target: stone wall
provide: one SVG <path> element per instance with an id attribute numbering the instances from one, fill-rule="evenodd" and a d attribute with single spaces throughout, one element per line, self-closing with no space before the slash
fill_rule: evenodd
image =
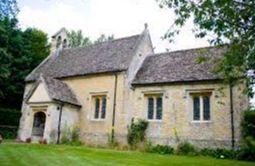
<path id="1" fill-rule="evenodd" d="M 162 93 L 163 97 L 163 115 L 162 120 L 150 120 L 147 135 L 149 139 L 156 143 L 176 145 L 176 136 L 173 131 L 175 130 L 179 138 L 184 141 L 186 140 L 201 147 L 213 146 L 220 147 L 231 147 L 231 126 L 230 107 L 229 86 L 224 86 L 219 83 L 207 83 L 196 83 L 182 84 L 158 86 L 137 87 L 134 91 L 134 99 L 133 104 L 134 112 L 133 117 L 137 119 L 138 118 L 147 119 L 147 101 L 146 94 Z M 211 121 L 197 122 L 192 120 L 193 112 L 192 98 L 190 93 L 195 91 L 197 93 L 201 93 L 210 91 L 211 95 L 210 99 L 211 107 Z M 240 138 L 240 125 L 241 115 L 243 111 L 248 105 L 248 98 L 242 94 L 243 90 L 242 85 L 233 88 L 234 116 L 235 133 L 236 141 L 239 142 Z"/>
<path id="2" fill-rule="evenodd" d="M 32 131 L 34 119 L 34 115 L 38 112 L 44 112 L 46 116 L 46 119 L 43 137 L 50 143 L 56 143 L 57 137 L 57 133 L 59 117 L 59 110 L 60 106 L 56 101 L 52 101 L 49 97 L 43 83 L 40 83 L 30 98 L 28 103 L 25 98 L 32 87 L 33 84 L 30 83 L 25 86 L 24 98 L 22 108 L 22 115 L 20 119 L 20 123 L 19 127 L 18 136 L 21 140 L 25 141 L 28 138 L 32 138 L 32 141 L 39 141 L 37 137 L 32 135 Z M 79 107 L 73 106 L 68 104 L 64 104 L 62 113 L 61 128 L 61 133 L 67 128 L 73 128 L 79 121 Z"/>
<path id="3" fill-rule="evenodd" d="M 62 80 L 69 85 L 69 87 L 73 90 L 76 95 L 82 106 L 79 113 L 79 124 L 81 133 L 81 137 L 82 141 L 87 143 L 91 143 L 91 140 L 95 140 L 92 143 L 98 144 L 98 142 L 104 143 L 108 142 L 108 137 L 111 133 L 112 126 L 113 108 L 114 102 L 114 98 L 115 78 L 116 80 L 115 74 L 104 74 L 100 75 L 95 75 L 87 76 L 76 78 L 70 78 Z M 117 76 L 117 82 L 116 105 L 116 111 L 115 132 L 121 134 L 126 132 L 127 120 L 126 122 L 125 115 L 126 113 L 123 112 L 123 107 L 124 99 L 123 101 L 124 78 L 124 73 L 118 73 Z M 107 101 L 106 108 L 106 115 L 105 119 L 94 119 L 94 112 L 95 114 L 93 97 L 102 95 L 106 96 Z"/>
<path id="4" fill-rule="evenodd" d="M 230 105 L 229 86 L 223 85 L 217 82 L 194 83 L 135 87 L 131 90 L 128 86 L 125 73 L 123 72 L 117 75 L 116 113 L 114 131 L 115 129 L 116 140 L 121 144 L 127 144 L 127 127 L 130 123 L 132 118 L 139 119 L 147 119 L 147 100 L 146 95 L 151 94 L 163 94 L 163 113 L 162 120 L 149 120 L 149 126 L 146 137 L 154 143 L 176 145 L 176 137 L 174 129 L 181 141 L 188 141 L 200 147 L 231 147 L 231 128 Z M 62 81 L 68 84 L 75 94 L 82 105 L 81 109 L 67 104 L 65 104 L 63 111 L 62 128 L 67 125 L 68 127 L 79 126 L 81 133 L 81 139 L 84 143 L 101 145 L 108 143 L 109 139 L 111 135 L 114 97 L 114 87 L 116 78 L 114 74 L 104 74 L 100 75 L 95 75 L 64 79 Z M 47 122 L 45 129 L 45 137 L 52 142 L 56 141 L 57 124 L 59 115 L 59 111 L 57 110 L 58 104 L 50 101 L 44 103 L 37 103 L 30 105 L 23 103 L 22 115 L 20 123 L 19 137 L 24 140 L 31 136 L 31 130 L 33 122 L 34 109 L 42 108 L 46 108 Z M 192 120 L 193 109 L 191 93 L 199 93 L 210 92 L 211 120 L 207 122 L 196 122 Z M 241 135 L 240 130 L 240 124 L 243 111 L 248 105 L 248 98 L 243 95 L 243 84 L 233 87 L 234 119 L 235 137 L 238 146 Z M 94 104 L 92 100 L 93 96 L 102 94 L 107 96 L 106 118 L 98 120 L 93 118 L 94 114 Z M 32 84 L 26 84 L 25 93 L 31 88 Z"/>

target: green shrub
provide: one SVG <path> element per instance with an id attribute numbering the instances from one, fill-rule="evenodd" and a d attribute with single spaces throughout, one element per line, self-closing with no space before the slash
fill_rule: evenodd
<path id="1" fill-rule="evenodd" d="M 243 137 L 242 142 L 241 149 L 238 154 L 237 158 L 241 160 L 244 160 L 255 161 L 255 110 L 249 109 L 244 112 L 244 117 L 241 123 L 242 131 L 242 135 Z"/>
<path id="2" fill-rule="evenodd" d="M 255 161 L 255 148 L 244 148 L 240 149 L 237 155 L 237 159 L 239 160 L 254 161 Z"/>
<path id="3" fill-rule="evenodd" d="M 148 126 L 148 122 L 144 120 L 140 119 L 139 119 L 135 122 L 134 123 L 134 119 L 132 119 L 130 127 L 128 127 L 128 133 L 127 137 L 129 145 L 133 146 L 134 145 L 135 145 L 140 142 L 144 142 L 145 138 L 145 133 Z"/>
<path id="4" fill-rule="evenodd" d="M 75 146 L 82 145 L 82 143 L 79 139 L 79 129 L 78 127 L 74 127 L 71 129 L 72 128 L 67 128 L 65 124 L 65 127 L 63 131 L 62 130 L 61 139 L 61 144 L 73 145 Z"/>
<path id="5" fill-rule="evenodd" d="M 205 148 L 203 149 L 201 149 L 199 153 L 201 155 L 206 156 L 210 156 L 216 158 L 223 158 L 232 159 L 236 159 L 237 154 L 238 152 L 234 150 L 226 149 L 216 148 L 218 149 Z"/>
<path id="6" fill-rule="evenodd" d="M 117 137 L 113 137 L 113 139 L 111 134 L 108 134 L 108 143 L 107 143 L 109 148 L 118 148 L 119 146 L 119 144 L 116 138 Z"/>
<path id="7" fill-rule="evenodd" d="M 168 145 L 162 145 L 156 144 L 158 145 L 154 146 L 150 144 L 147 145 L 145 150 L 148 152 L 152 153 L 165 154 L 173 154 L 174 150 L 174 148 Z"/>
<path id="8" fill-rule="evenodd" d="M 0 108 L 0 125 L 18 126 L 19 124 L 19 120 L 21 116 L 21 112 L 20 110 L 5 108 Z"/>
<path id="9" fill-rule="evenodd" d="M 245 139 L 246 136 L 250 136 L 254 138 L 255 138 L 255 110 L 249 109 L 244 112 L 244 116 L 243 120 L 241 124 L 242 130 L 242 134 Z"/>
<path id="10" fill-rule="evenodd" d="M 196 155 L 198 154 L 196 149 L 195 146 L 194 146 L 191 144 L 187 142 L 182 142 L 178 144 L 175 152 L 177 155 L 190 155 L 194 156 L 192 155 Z"/>
<path id="11" fill-rule="evenodd" d="M 243 143 L 237 157 L 237 159 L 242 160 L 255 161 L 255 138 L 251 136 L 247 136 L 243 139 Z"/>
<path id="12" fill-rule="evenodd" d="M 67 144 L 71 141 L 70 140 L 67 134 L 63 133 L 62 132 L 61 141 L 60 140 L 61 144 Z"/>
<path id="13" fill-rule="evenodd" d="M 12 128 L 8 127 L 0 126 L 0 135 L 2 135 L 3 139 L 15 139 L 17 136 L 17 132 L 18 128 L 16 127 L 10 127 Z"/>
<path id="14" fill-rule="evenodd" d="M 19 120 L 21 115 L 21 111 L 20 110 L 5 108 L 0 108 L 0 133 L 4 139 L 15 139 L 17 135 L 18 126 L 19 124 Z"/>

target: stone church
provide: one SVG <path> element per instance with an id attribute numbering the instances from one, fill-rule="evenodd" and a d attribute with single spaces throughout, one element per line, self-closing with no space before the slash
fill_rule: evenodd
<path id="1" fill-rule="evenodd" d="M 58 142 L 64 130 L 78 127 L 81 141 L 88 144 L 105 145 L 112 136 L 121 144 L 127 144 L 127 128 L 132 119 L 146 119 L 149 123 L 146 136 L 152 143 L 176 146 L 176 135 L 182 141 L 187 141 L 200 147 L 221 147 L 230 148 L 238 145 L 241 137 L 240 124 L 243 110 L 248 107 L 248 97 L 243 94 L 244 85 L 240 84 L 233 87 L 224 84 L 221 77 L 212 73 L 214 65 L 210 60 L 199 64 L 197 59 L 202 56 L 214 59 L 222 57 L 225 49 L 212 47 L 176 51 L 161 53 L 154 53 L 153 47 L 147 25 L 143 32 L 137 35 L 126 37 L 84 47 L 68 48 L 67 31 L 63 28 L 52 36 L 52 43 L 51 54 L 27 76 L 25 89 L 18 135 L 21 140 L 29 138 L 36 140 L 41 137 L 45 138 L 47 142 L 54 143 Z"/>

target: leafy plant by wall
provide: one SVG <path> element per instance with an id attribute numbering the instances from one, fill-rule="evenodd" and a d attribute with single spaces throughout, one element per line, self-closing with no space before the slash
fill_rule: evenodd
<path id="1" fill-rule="evenodd" d="M 146 130 L 148 126 L 148 122 L 146 120 L 140 119 L 139 119 L 135 122 L 134 123 L 134 119 L 132 119 L 131 124 L 128 128 L 128 135 L 127 137 L 129 145 L 133 146 L 134 145 L 140 142 L 144 142 L 145 140 L 145 136 Z"/>
<path id="2" fill-rule="evenodd" d="M 174 150 L 174 148 L 168 145 L 160 145 L 158 144 L 154 146 L 151 142 L 148 142 L 146 145 L 145 151 L 151 153 L 166 154 L 173 154 Z"/>
<path id="3" fill-rule="evenodd" d="M 241 124 L 242 128 L 242 134 L 244 138 L 248 136 L 250 136 L 254 138 L 255 138 L 255 110 L 251 109 L 249 109 L 245 111 L 244 114 L 244 118 Z"/>
<path id="4" fill-rule="evenodd" d="M 198 154 L 196 147 L 191 144 L 187 142 L 182 142 L 178 144 L 175 152 L 177 155 L 193 155 L 191 156 L 196 155 Z"/>
<path id="5" fill-rule="evenodd" d="M 234 150 L 228 149 L 223 149 L 219 148 L 215 149 L 207 148 L 203 148 L 205 149 L 201 149 L 199 153 L 201 155 L 206 156 L 210 156 L 215 158 L 228 159 L 236 159 L 238 153 L 239 152 Z"/>
<path id="6" fill-rule="evenodd" d="M 80 145 L 82 144 L 79 138 L 80 134 L 78 133 L 80 133 L 79 128 L 78 126 L 68 127 L 65 125 L 64 129 L 62 131 L 61 138 L 61 142 L 62 144 L 75 145 Z"/>
<path id="7" fill-rule="evenodd" d="M 243 135 L 242 145 L 239 153 L 238 154 L 237 158 L 242 160 L 255 161 L 255 110 L 253 109 L 249 109 L 244 112 L 244 117 L 241 124 L 242 130 L 242 137 Z"/>

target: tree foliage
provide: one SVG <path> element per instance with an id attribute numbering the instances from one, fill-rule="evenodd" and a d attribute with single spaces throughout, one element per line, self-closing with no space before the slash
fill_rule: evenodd
<path id="1" fill-rule="evenodd" d="M 1 0 L 0 3 L 0 18 L 1 20 L 6 17 L 11 18 L 15 18 L 17 14 L 19 11 L 18 9 L 16 0 Z"/>
<path id="2" fill-rule="evenodd" d="M 1 63 L 0 68 L 0 106 L 5 107 L 20 108 L 23 93 L 24 85 L 24 79 L 32 70 L 36 66 L 49 54 L 49 45 L 47 41 L 47 35 L 40 30 L 34 29 L 29 28 L 24 31 L 18 28 L 17 24 L 17 20 L 14 18 L 10 19 L 6 17 L 0 21 L 0 59 Z"/>
<path id="3" fill-rule="evenodd" d="M 22 34 L 25 46 L 26 46 L 26 51 L 31 55 L 29 56 L 33 58 L 33 63 L 31 67 L 36 67 L 42 60 L 46 58 L 47 54 L 48 56 L 50 52 L 50 45 L 48 42 L 47 34 L 44 32 L 38 29 L 34 28 L 27 28 Z"/>
<path id="4" fill-rule="evenodd" d="M 76 47 L 87 46 L 94 44 L 100 43 L 112 40 L 114 39 L 114 36 L 112 35 L 108 36 L 104 34 L 101 34 L 100 37 L 99 37 L 94 41 L 89 38 L 90 37 L 84 36 L 83 35 L 83 34 L 81 30 L 76 30 L 78 31 L 70 30 L 72 31 L 68 31 L 67 34 L 69 43 L 69 47 L 74 48 Z"/>
<path id="5" fill-rule="evenodd" d="M 113 40 L 114 39 L 114 35 L 106 36 L 105 34 L 101 34 L 99 38 L 97 38 L 94 42 L 95 44 L 104 42 Z"/>
<path id="6" fill-rule="evenodd" d="M 87 46 L 91 44 L 92 44 L 92 43 L 89 37 L 84 37 L 81 30 L 76 31 L 72 30 L 68 32 L 67 33 L 69 44 L 69 45 L 71 48 L 83 46 Z"/>
<path id="7" fill-rule="evenodd" d="M 215 71 L 224 77 L 227 82 L 232 84 L 236 81 L 238 77 L 246 77 L 249 82 L 250 78 L 247 77 L 247 71 L 249 70 L 254 71 L 255 67 L 255 1 L 247 0 L 203 0 L 199 1 L 195 0 L 156 0 L 159 1 L 160 7 L 164 7 L 173 9 L 176 17 L 173 24 L 165 35 L 164 37 L 170 39 L 168 40 L 173 41 L 173 37 L 179 33 L 182 26 L 184 26 L 188 19 L 192 19 L 195 26 L 195 36 L 199 38 L 205 38 L 203 37 L 213 36 L 209 43 L 216 46 L 224 46 L 227 50 L 225 55 L 218 64 Z"/>

